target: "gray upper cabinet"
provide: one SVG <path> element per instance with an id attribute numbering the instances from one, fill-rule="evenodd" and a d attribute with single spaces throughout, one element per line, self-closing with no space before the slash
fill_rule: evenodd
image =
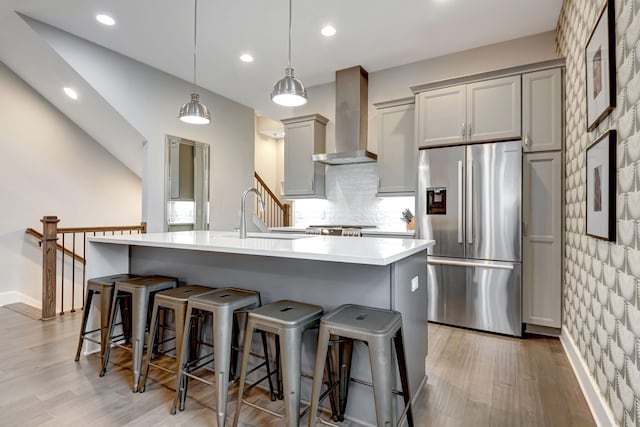
<path id="1" fill-rule="evenodd" d="M 418 93 L 419 146 L 433 146 L 459 143 L 465 139 L 466 131 L 465 119 L 466 113 L 466 85 L 462 85 Z"/>
<path id="2" fill-rule="evenodd" d="M 378 106 L 378 133 L 377 137 L 378 147 L 378 195 L 413 195 L 415 190 L 417 155 L 414 133 L 415 113 L 415 104 L 413 102 L 399 105 L 385 106 Z"/>
<path id="3" fill-rule="evenodd" d="M 523 74 L 522 79 L 523 83 L 522 98 L 523 148 L 525 152 L 549 151 L 562 149 L 562 70 L 557 68 Z"/>
<path id="4" fill-rule="evenodd" d="M 433 146 L 482 141 L 514 139 L 521 137 L 521 80 L 520 75 L 482 81 L 418 93 L 419 146 Z"/>
<path id="5" fill-rule="evenodd" d="M 521 79 L 519 75 L 467 84 L 467 109 L 466 120 L 468 141 L 503 140 L 521 137 Z"/>
<path id="6" fill-rule="evenodd" d="M 284 198 L 304 198 L 325 197 L 325 165 L 314 162 L 310 159 L 314 153 L 325 153 L 326 139 L 326 125 L 329 119 L 317 114 L 281 120 L 285 127 L 284 150 Z"/>

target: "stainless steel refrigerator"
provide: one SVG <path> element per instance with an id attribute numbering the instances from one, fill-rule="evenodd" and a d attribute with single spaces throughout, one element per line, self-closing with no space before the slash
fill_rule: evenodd
<path id="1" fill-rule="evenodd" d="M 435 322 L 518 336 L 522 336 L 521 279 L 522 239 L 522 150 L 520 141 L 502 142 L 434 148 L 421 148 L 419 152 L 418 193 L 416 200 L 416 225 L 419 238 L 434 239 L 436 243 L 428 252 L 428 319 Z"/>

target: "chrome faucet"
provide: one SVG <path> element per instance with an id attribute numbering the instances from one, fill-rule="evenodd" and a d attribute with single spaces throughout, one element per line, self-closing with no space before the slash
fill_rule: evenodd
<path id="1" fill-rule="evenodd" d="M 243 194 L 241 200 L 241 213 L 240 224 L 239 239 L 246 239 L 246 217 L 245 212 L 246 198 L 248 194 L 252 192 L 256 194 L 259 202 L 261 211 L 264 211 L 265 205 L 263 199 L 261 195 L 257 189 L 252 187 L 246 190 Z"/>

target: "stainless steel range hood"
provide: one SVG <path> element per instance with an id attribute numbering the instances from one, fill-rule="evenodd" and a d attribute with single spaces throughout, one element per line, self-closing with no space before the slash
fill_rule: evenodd
<path id="1" fill-rule="evenodd" d="M 335 87 L 336 92 L 335 137 L 336 152 L 311 155 L 313 161 L 333 165 L 375 162 L 378 155 L 367 150 L 368 110 L 368 72 L 358 65 L 347 69 L 337 71 Z"/>

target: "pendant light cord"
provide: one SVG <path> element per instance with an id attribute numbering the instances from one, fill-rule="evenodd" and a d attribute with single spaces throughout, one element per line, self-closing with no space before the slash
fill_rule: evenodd
<path id="1" fill-rule="evenodd" d="M 195 0 L 194 3 L 195 3 L 194 8 L 194 40 L 193 47 L 194 45 L 193 58 L 193 88 L 194 94 L 196 91 L 196 69 L 197 35 L 197 6 L 198 0 Z"/>
<path id="2" fill-rule="evenodd" d="M 288 53 L 288 68 L 292 69 L 291 68 L 291 49 L 292 29 L 292 0 L 289 0 L 289 32 Z"/>

